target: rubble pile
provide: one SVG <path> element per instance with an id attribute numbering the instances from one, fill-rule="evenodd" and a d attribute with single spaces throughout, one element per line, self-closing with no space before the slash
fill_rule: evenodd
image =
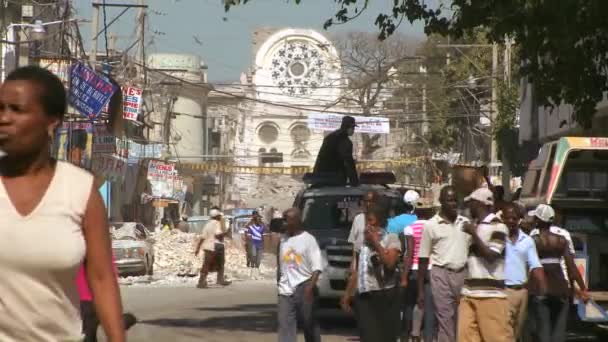
<path id="1" fill-rule="evenodd" d="M 193 233 L 185 233 L 175 230 L 154 233 L 155 242 L 154 247 L 154 276 L 134 277 L 121 278 L 121 285 L 186 286 L 195 286 L 198 280 L 199 273 L 202 263 L 204 251 L 200 251 L 199 256 L 194 255 L 197 239 L 197 235 Z M 252 279 L 256 280 L 273 279 L 276 275 L 274 259 L 270 254 L 266 256 L 258 274 L 251 278 L 251 269 L 246 267 L 246 257 L 244 249 L 239 243 L 227 239 L 226 249 L 225 275 L 227 279 L 235 281 Z M 208 283 L 214 286 L 216 279 L 216 273 L 211 273 L 208 277 Z"/>

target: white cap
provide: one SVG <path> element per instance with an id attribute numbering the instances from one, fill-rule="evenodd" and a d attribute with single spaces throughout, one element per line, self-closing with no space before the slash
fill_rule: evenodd
<path id="1" fill-rule="evenodd" d="M 209 216 L 212 218 L 219 217 L 217 216 L 221 216 L 223 215 L 220 210 L 215 209 L 211 209 L 209 213 Z"/>
<path id="2" fill-rule="evenodd" d="M 478 201 L 486 205 L 493 205 L 494 203 L 494 197 L 492 191 L 486 188 L 479 188 L 471 193 L 469 196 L 465 197 L 464 201 L 467 202 L 474 200 Z"/>
<path id="3" fill-rule="evenodd" d="M 539 204 L 535 210 L 529 212 L 527 216 L 535 217 L 544 222 L 549 223 L 553 222 L 553 221 L 555 217 L 555 213 L 554 209 L 550 206 L 545 204 Z"/>
<path id="4" fill-rule="evenodd" d="M 420 197 L 420 196 L 416 191 L 412 190 L 408 190 L 404 195 L 403 197 L 403 201 L 407 204 L 411 205 L 415 207 L 417 204 Z"/>

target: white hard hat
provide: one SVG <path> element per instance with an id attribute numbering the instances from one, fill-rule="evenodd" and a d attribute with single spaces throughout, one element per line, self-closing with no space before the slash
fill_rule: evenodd
<path id="1" fill-rule="evenodd" d="M 403 197 L 403 201 L 407 204 L 414 206 L 416 206 L 420 197 L 420 196 L 417 191 L 412 190 L 408 190 L 404 195 Z"/>

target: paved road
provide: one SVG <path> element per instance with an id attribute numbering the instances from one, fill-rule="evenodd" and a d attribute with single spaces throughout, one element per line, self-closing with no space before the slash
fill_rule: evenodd
<path id="1" fill-rule="evenodd" d="M 188 287 L 122 287 L 125 309 L 137 315 L 141 322 L 129 331 L 129 341 L 140 342 L 182 342 L 199 341 L 237 342 L 241 341 L 256 342 L 276 341 L 276 291 L 274 281 L 249 281 L 236 283 L 227 288 L 213 288 L 204 290 Z M 355 329 L 353 321 L 336 311 L 324 311 L 321 315 L 324 342 L 357 341 L 354 335 Z M 571 333 L 567 341 L 571 342 L 608 341 L 608 339 L 593 338 L 587 333 Z M 298 341 L 304 341 L 302 336 Z"/>
<path id="2" fill-rule="evenodd" d="M 125 310 L 132 312 L 142 321 L 129 331 L 129 341 L 160 341 L 164 342 L 215 341 L 221 342 L 244 341 L 259 342 L 276 341 L 276 290 L 273 281 L 238 282 L 229 287 L 202 290 L 194 288 L 166 287 L 153 288 L 147 287 L 122 287 Z M 351 320 L 335 312 L 323 312 L 323 342 L 353 341 L 354 324 Z"/>

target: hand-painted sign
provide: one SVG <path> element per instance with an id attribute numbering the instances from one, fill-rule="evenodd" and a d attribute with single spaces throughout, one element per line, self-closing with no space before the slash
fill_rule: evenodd
<path id="1" fill-rule="evenodd" d="M 127 87 L 123 92 L 123 118 L 127 120 L 137 121 L 138 116 L 141 108 L 142 100 L 142 89 L 137 88 L 133 87 Z"/>
<path id="2" fill-rule="evenodd" d="M 355 118 L 357 126 L 355 130 L 356 133 L 383 134 L 389 134 L 390 132 L 389 118 L 379 117 L 374 117 L 352 116 Z M 333 131 L 340 128 L 343 115 L 328 113 L 312 113 L 308 115 L 308 128 L 314 131 Z"/>
<path id="3" fill-rule="evenodd" d="M 106 179 L 111 180 L 120 181 L 125 179 L 127 168 L 127 163 L 123 159 L 111 155 L 101 154 L 95 156 L 92 165 L 92 171 L 95 175 L 103 177 Z"/>
<path id="4" fill-rule="evenodd" d="M 92 119 L 96 118 L 101 112 L 103 108 L 110 99 L 112 95 L 118 88 L 106 79 L 81 63 L 76 63 L 71 67 L 70 74 L 70 87 L 68 93 L 68 102 L 83 115 Z"/>

